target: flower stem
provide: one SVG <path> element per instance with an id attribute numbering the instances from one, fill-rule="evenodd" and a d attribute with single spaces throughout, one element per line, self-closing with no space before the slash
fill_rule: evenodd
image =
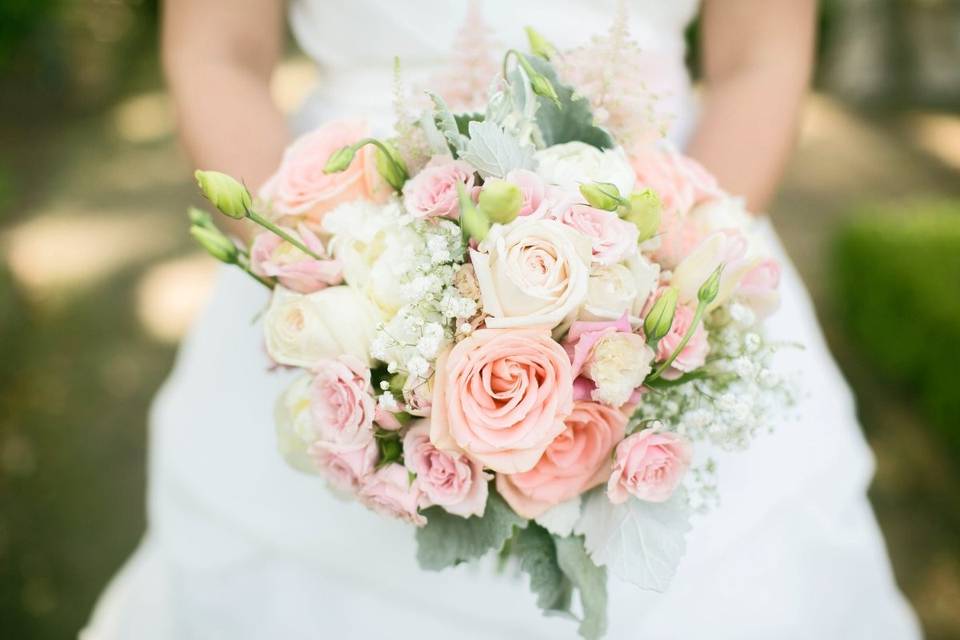
<path id="1" fill-rule="evenodd" d="M 653 382 L 658 379 L 663 373 L 677 358 L 686 346 L 698 328 L 708 303 L 703 302 L 699 302 L 697 306 L 691 323 L 681 341 L 666 360 L 648 377 L 645 383 Z"/>
<path id="2" fill-rule="evenodd" d="M 364 138 L 353 145 L 358 151 L 363 145 L 371 144 L 377 147 L 386 157 L 388 161 L 400 175 L 408 176 L 406 168 L 399 164 L 396 160 L 393 155 L 383 142 L 375 138 Z"/>
<path id="3" fill-rule="evenodd" d="M 247 217 L 252 221 L 270 231 L 284 240 L 302 251 L 317 260 L 321 260 L 324 258 L 310 249 L 303 243 L 295 238 L 271 221 L 252 210 L 247 210 Z"/>
<path id="4" fill-rule="evenodd" d="M 241 253 L 239 257 L 240 259 L 235 264 L 251 277 L 264 286 L 271 290 L 274 290 L 275 283 L 270 279 L 265 278 L 253 272 L 245 253 Z"/>

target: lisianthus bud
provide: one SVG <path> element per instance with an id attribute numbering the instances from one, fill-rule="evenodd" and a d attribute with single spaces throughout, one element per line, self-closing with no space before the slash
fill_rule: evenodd
<path id="1" fill-rule="evenodd" d="M 401 191 L 409 176 L 404 163 L 395 149 L 389 142 L 382 142 L 382 147 L 378 144 L 375 156 L 375 165 L 379 173 L 387 183 L 397 191 Z"/>
<path id="2" fill-rule="evenodd" d="M 195 207 L 188 207 L 188 216 L 192 225 L 214 230 L 216 228 L 209 213 Z"/>
<path id="3" fill-rule="evenodd" d="M 701 286 L 698 291 L 698 299 L 701 303 L 708 304 L 714 301 L 719 292 L 720 281 L 724 265 L 722 264 L 716 268 L 705 282 Z"/>
<path id="4" fill-rule="evenodd" d="M 352 162 L 355 156 L 357 149 L 352 145 L 348 145 L 333 152 L 330 156 L 323 170 L 325 174 L 340 172 L 346 170 Z"/>
<path id="5" fill-rule="evenodd" d="M 525 30 L 530 48 L 533 54 L 548 60 L 556 51 L 554 46 L 538 32 L 528 25 Z"/>
<path id="6" fill-rule="evenodd" d="M 239 251 L 234 243 L 222 233 L 215 229 L 195 225 L 190 227 L 190 233 L 205 250 L 216 259 L 229 264 L 237 264 Z"/>
<path id="7" fill-rule="evenodd" d="M 549 79 L 541 73 L 535 69 L 525 55 L 514 50 L 509 50 L 508 55 L 515 53 L 519 64 L 527 75 L 531 83 L 531 87 L 535 94 L 553 101 L 559 109 L 560 105 L 559 97 L 555 89 Z"/>
<path id="8" fill-rule="evenodd" d="M 489 231 L 491 225 L 488 217 L 484 212 L 474 205 L 463 186 L 463 184 L 458 182 L 456 186 L 459 198 L 460 213 L 459 218 L 461 229 L 466 236 L 476 239 L 479 242 L 483 240 Z"/>
<path id="9" fill-rule="evenodd" d="M 523 204 L 523 198 L 520 188 L 516 185 L 501 179 L 490 178 L 486 181 L 479 195 L 479 207 L 489 220 L 496 223 L 507 224 L 516 218 Z"/>
<path id="10" fill-rule="evenodd" d="M 244 219 L 252 205 L 252 197 L 244 185 L 229 175 L 215 171 L 208 171 L 196 170 L 195 177 L 205 197 L 222 213 L 234 219 Z"/>
<path id="11" fill-rule="evenodd" d="M 642 243 L 651 238 L 656 234 L 660 226 L 662 205 L 660 198 L 656 192 L 650 188 L 630 195 L 627 211 L 621 216 L 626 220 L 634 224 L 639 230 L 638 242 Z"/>
<path id="12" fill-rule="evenodd" d="M 593 182 L 580 185 L 579 190 L 588 203 L 595 208 L 607 211 L 615 211 L 619 206 L 629 204 L 629 202 L 622 197 L 618 188 L 615 184 L 606 182 Z"/>
<path id="13" fill-rule="evenodd" d="M 678 300 L 678 292 L 675 288 L 669 287 L 662 292 L 644 320 L 644 332 L 649 342 L 656 342 L 663 338 L 671 330 Z"/>

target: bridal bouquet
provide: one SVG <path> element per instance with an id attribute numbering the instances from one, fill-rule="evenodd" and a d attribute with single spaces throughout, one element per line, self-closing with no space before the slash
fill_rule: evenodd
<path id="1" fill-rule="evenodd" d="M 197 172 L 203 193 L 225 215 L 258 223 L 263 231 L 245 248 L 222 235 L 204 212 L 192 211 L 192 234 L 215 256 L 244 270 L 273 292 L 262 319 L 267 353 L 276 364 L 302 373 L 276 403 L 278 449 L 295 468 L 324 477 L 333 488 L 387 517 L 400 518 L 417 528 L 418 558 L 424 569 L 438 570 L 494 552 L 517 557 L 543 610 L 575 616 L 586 639 L 604 635 L 607 572 L 647 589 L 665 590 L 681 558 L 692 512 L 713 505 L 715 465 L 698 446 L 746 447 L 789 391 L 768 363 L 773 349 L 762 337 L 763 319 L 777 307 L 778 265 L 768 254 L 740 200 L 725 193 L 703 168 L 659 139 L 643 94 L 610 90 L 611 63 L 593 74 L 589 64 L 607 64 L 593 51 L 560 53 L 531 30 L 532 55 L 509 50 L 478 111 L 453 111 L 439 94 L 420 116 L 408 116 L 401 107 L 394 133 L 378 140 L 360 120 L 332 121 L 296 140 L 256 199 L 237 181 L 219 172 Z"/>

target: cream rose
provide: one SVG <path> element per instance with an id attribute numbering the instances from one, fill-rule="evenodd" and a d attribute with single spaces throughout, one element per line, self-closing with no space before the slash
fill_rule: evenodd
<path id="1" fill-rule="evenodd" d="M 726 230 L 713 233 L 708 237 L 677 266 L 673 273 L 670 284 L 678 290 L 680 303 L 696 304 L 699 289 L 718 267 L 723 266 L 718 294 L 708 308 L 710 310 L 717 308 L 729 299 L 744 276 L 760 260 L 747 257 L 748 241 L 740 231 Z"/>
<path id="2" fill-rule="evenodd" d="M 634 276 L 628 268 L 620 264 L 616 264 L 608 266 L 595 268 L 591 273 L 588 282 L 588 290 L 585 302 L 577 317 L 582 320 L 614 320 L 621 317 L 625 312 L 632 313 L 638 293 Z"/>
<path id="3" fill-rule="evenodd" d="M 531 327 L 555 327 L 580 307 L 586 298 L 591 258 L 591 243 L 589 239 L 559 222 L 551 220 L 538 220 L 522 217 L 507 225 L 496 225 L 476 250 L 471 250 L 471 258 L 480 288 L 483 311 L 490 316 L 485 323 L 491 328 Z"/>
<path id="4" fill-rule="evenodd" d="M 376 308 L 361 294 L 348 286 L 334 286 L 309 294 L 299 294 L 278 285 L 274 290 L 269 307 L 264 317 L 264 330 L 266 349 L 272 359 L 282 365 L 313 368 L 325 359 L 347 354 L 355 356 L 365 363 L 370 361 L 369 346 L 374 337 L 380 317 Z"/>
<path id="5" fill-rule="evenodd" d="M 537 172 L 545 182 L 569 188 L 587 182 L 608 182 L 616 185 L 621 194 L 631 194 L 635 181 L 635 173 L 622 148 L 602 150 L 583 142 L 575 141 L 549 147 L 537 152 L 534 156 L 538 163 Z"/>

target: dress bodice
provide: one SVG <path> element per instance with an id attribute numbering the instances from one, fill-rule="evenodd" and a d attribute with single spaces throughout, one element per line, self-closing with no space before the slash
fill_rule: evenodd
<path id="1" fill-rule="evenodd" d="M 330 118 L 347 114 L 367 117 L 382 125 L 390 124 L 391 82 L 394 56 L 400 57 L 405 79 L 417 86 L 424 86 L 450 57 L 469 8 L 469 0 L 407 0 L 398 3 L 385 0 L 352 0 L 346 3 L 329 0 L 293 0 L 290 5 L 290 21 L 295 35 L 303 50 L 317 62 L 320 71 L 318 87 L 299 118 L 299 126 L 308 126 Z M 626 0 L 630 36 L 640 45 L 650 72 L 644 71 L 644 83 L 660 97 L 659 109 L 674 118 L 671 137 L 682 139 L 688 132 L 693 113 L 693 101 L 685 59 L 684 30 L 697 11 L 699 0 Z M 498 49 L 491 54 L 498 56 L 509 47 L 527 49 L 523 27 L 532 25 L 558 47 L 565 50 L 588 42 L 591 36 L 607 32 L 617 12 L 617 0 L 478 0 L 483 20 L 491 29 Z"/>

